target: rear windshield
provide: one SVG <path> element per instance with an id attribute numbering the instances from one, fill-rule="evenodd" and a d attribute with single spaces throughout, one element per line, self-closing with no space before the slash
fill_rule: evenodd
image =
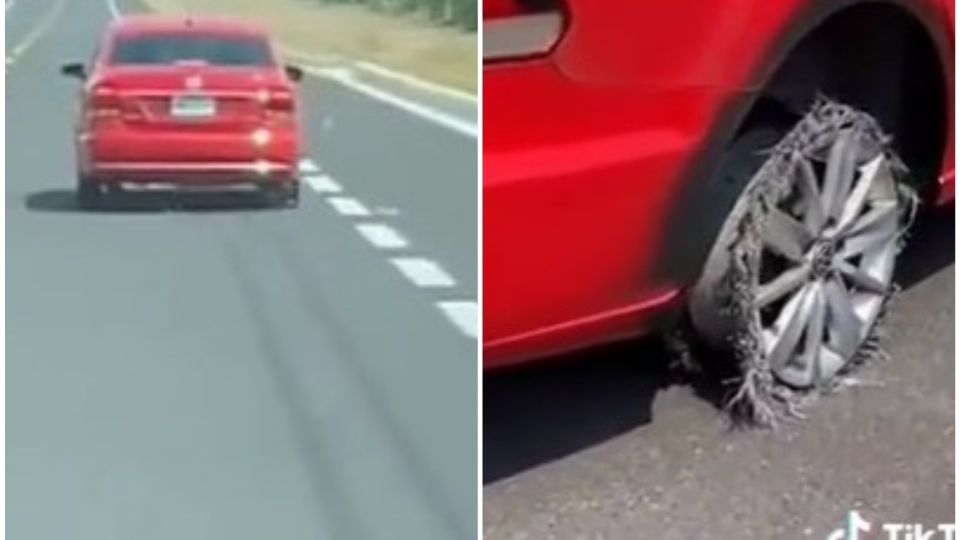
<path id="1" fill-rule="evenodd" d="M 265 66 L 273 64 L 266 41 L 258 38 L 202 35 L 174 34 L 164 34 L 119 38 L 113 48 L 111 63 L 117 65 L 161 65 L 192 61 L 221 66 Z"/>

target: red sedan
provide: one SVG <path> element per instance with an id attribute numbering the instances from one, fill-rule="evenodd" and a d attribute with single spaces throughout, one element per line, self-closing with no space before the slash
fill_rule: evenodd
<path id="1" fill-rule="evenodd" d="M 294 82 L 302 75 L 297 68 L 281 66 L 265 31 L 242 23 L 224 20 L 146 16 L 123 18 L 109 26 L 89 65 L 66 64 L 62 73 L 83 79 L 80 113 L 75 132 L 78 161 L 78 194 L 83 203 L 94 204 L 114 189 L 174 189 L 255 190 L 267 195 L 272 203 L 295 206 L 298 199 L 297 167 L 300 143 Z"/>
<path id="2" fill-rule="evenodd" d="M 484 366 L 492 369 L 606 341 L 686 325 L 711 346 L 728 349 L 745 344 L 753 359 L 790 387 L 810 387 L 827 381 L 851 361 L 868 341 L 890 292 L 897 253 L 917 195 L 927 204 L 942 205 L 953 201 L 954 0 L 739 1 L 689 0 L 662 2 L 567 0 L 484 0 L 483 179 Z"/>

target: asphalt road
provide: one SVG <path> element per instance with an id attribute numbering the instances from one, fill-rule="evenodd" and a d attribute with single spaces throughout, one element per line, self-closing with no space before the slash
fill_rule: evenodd
<path id="1" fill-rule="evenodd" d="M 890 309 L 885 342 L 890 361 L 866 366 L 856 376 L 864 384 L 821 399 L 807 410 L 807 421 L 786 425 L 776 432 L 731 430 L 718 408 L 719 387 L 670 373 L 663 348 L 653 341 L 637 341 L 588 351 L 520 371 L 484 378 L 484 537 L 488 539 L 650 539 L 669 540 L 823 538 L 841 526 L 848 511 L 857 509 L 877 533 L 881 523 L 954 523 L 954 475 L 954 220 L 952 208 L 919 222 L 900 266 L 898 281 L 905 288 Z"/>
<path id="2" fill-rule="evenodd" d="M 6 272 L 7 294 L 6 532 L 10 539 L 417 539 L 474 538 L 477 524 L 476 345 L 476 138 L 321 77 L 307 77 L 302 87 L 309 168 L 300 209 L 279 211 L 166 198 L 134 199 L 102 212 L 80 212 L 73 198 L 74 170 L 70 128 L 75 108 L 76 82 L 58 76 L 60 63 L 88 59 L 112 11 L 100 0 L 8 0 L 6 10 Z M 407 89 L 404 97 L 444 112 L 443 100 Z M 130 0 L 118 1 L 121 12 L 139 10 Z"/>

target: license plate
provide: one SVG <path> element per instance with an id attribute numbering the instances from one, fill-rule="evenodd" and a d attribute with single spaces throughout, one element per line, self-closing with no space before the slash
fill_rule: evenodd
<path id="1" fill-rule="evenodd" d="M 214 99 L 207 96 L 185 95 L 176 96 L 171 100 L 170 111 L 171 116 L 182 119 L 203 119 L 215 116 L 216 112 L 216 103 Z"/>

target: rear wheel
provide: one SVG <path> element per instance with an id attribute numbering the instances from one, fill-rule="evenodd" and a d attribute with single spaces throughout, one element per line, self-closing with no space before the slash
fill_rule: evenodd
<path id="1" fill-rule="evenodd" d="M 77 200 L 81 208 L 92 209 L 99 208 L 103 203 L 105 196 L 105 188 L 101 183 L 87 176 L 81 175 L 78 177 L 77 192 Z"/>
<path id="2" fill-rule="evenodd" d="M 289 184 L 268 188 L 266 195 L 269 205 L 278 208 L 295 208 L 299 206 L 300 184 L 298 181 L 294 181 Z"/>
<path id="3" fill-rule="evenodd" d="M 759 370 L 794 388 L 806 388 L 827 383 L 852 362 L 871 335 L 888 298 L 906 215 L 912 210 L 913 193 L 898 181 L 903 168 L 874 121 L 867 115 L 836 103 L 823 103 L 805 117 L 765 156 L 725 223 L 690 298 L 690 316 L 696 330 L 712 346 L 739 350 L 742 371 Z M 752 148 L 753 156 L 768 148 Z M 743 151 L 735 143 L 731 151 Z"/>

